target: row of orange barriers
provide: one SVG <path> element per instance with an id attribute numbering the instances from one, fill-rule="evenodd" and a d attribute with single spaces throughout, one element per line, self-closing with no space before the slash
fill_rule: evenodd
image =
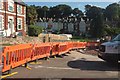
<path id="1" fill-rule="evenodd" d="M 51 43 L 47 43 L 31 44 L 21 44 L 12 46 L 8 46 L 4 47 L 2 54 L 2 61 L 1 61 L 3 64 L 2 72 L 5 72 L 11 70 L 11 69 L 27 63 L 31 61 L 46 57 L 50 57 L 51 56 L 64 54 L 69 51 L 73 49 L 83 48 L 87 48 L 85 47 L 92 44 L 99 44 L 95 42 L 96 43 L 84 42 L 49 42 Z"/>

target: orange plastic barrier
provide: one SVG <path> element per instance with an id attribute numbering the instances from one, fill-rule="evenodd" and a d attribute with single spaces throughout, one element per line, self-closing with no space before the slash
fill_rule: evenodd
<path id="1" fill-rule="evenodd" d="M 87 42 L 87 43 L 86 47 L 90 49 L 95 49 L 99 47 L 100 43 L 101 42 Z"/>
<path id="2" fill-rule="evenodd" d="M 87 42 L 87 46 L 86 44 L 87 47 L 92 46 L 99 46 L 101 44 L 98 42 Z"/>
<path id="3" fill-rule="evenodd" d="M 14 68 L 26 63 L 30 61 L 36 60 L 41 58 L 57 55 L 57 54 L 59 55 L 64 54 L 69 51 L 73 49 L 84 48 L 86 48 L 88 46 L 97 46 L 100 44 L 97 42 L 50 42 L 48 43 L 41 43 L 35 44 L 37 43 L 33 44 L 22 44 L 11 46 L 6 46 L 3 51 L 2 54 L 2 59 L 3 67 L 2 72 L 4 72 L 10 70 L 12 68 Z"/>
<path id="4" fill-rule="evenodd" d="M 60 43 L 55 42 L 57 43 L 53 42 L 55 43 L 50 43 L 51 47 L 50 56 L 53 56 L 58 54 L 59 44 Z"/>
<path id="5" fill-rule="evenodd" d="M 67 47 L 67 44 L 65 43 L 60 43 L 59 46 L 59 50 L 58 48 L 59 55 L 62 54 L 63 54 L 69 51 Z"/>
<path id="6" fill-rule="evenodd" d="M 73 44 L 73 49 L 76 49 L 78 45 L 77 41 L 76 43 L 75 41 Z"/>
<path id="7" fill-rule="evenodd" d="M 77 48 L 86 48 L 87 42 L 78 42 L 77 44 Z"/>
<path id="8" fill-rule="evenodd" d="M 73 48 L 73 42 L 67 42 L 66 45 L 67 43 L 67 48 L 68 50 L 72 50 Z"/>
<path id="9" fill-rule="evenodd" d="M 33 48 L 33 53 L 32 51 L 31 59 L 34 60 L 46 57 L 49 57 L 50 55 L 51 45 L 46 43 L 43 43 L 39 44 L 35 44 Z"/>
<path id="10" fill-rule="evenodd" d="M 26 63 L 32 60 L 31 59 L 30 57 L 32 52 L 32 45 L 30 44 L 21 44 L 19 45 L 9 46 L 5 47 L 3 53 L 2 52 L 2 57 L 3 67 L 2 72 L 4 72 L 11 69 L 12 68 L 14 68 L 21 65 Z"/>

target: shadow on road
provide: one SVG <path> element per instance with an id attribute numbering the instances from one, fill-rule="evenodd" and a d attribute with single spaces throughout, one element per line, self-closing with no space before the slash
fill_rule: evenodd
<path id="1" fill-rule="evenodd" d="M 78 69 L 83 70 L 88 70 L 101 71 L 120 71 L 120 67 L 119 69 L 120 63 L 118 64 L 112 64 L 102 61 L 90 61 L 80 60 L 76 60 L 74 61 L 69 61 L 67 64 L 69 67 Z"/>

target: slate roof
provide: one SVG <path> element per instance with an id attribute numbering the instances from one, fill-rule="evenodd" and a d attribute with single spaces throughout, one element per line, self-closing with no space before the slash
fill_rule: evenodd
<path id="1" fill-rule="evenodd" d="M 15 0 L 13 1 L 21 5 L 26 6 L 28 6 L 22 1 L 24 0 Z"/>

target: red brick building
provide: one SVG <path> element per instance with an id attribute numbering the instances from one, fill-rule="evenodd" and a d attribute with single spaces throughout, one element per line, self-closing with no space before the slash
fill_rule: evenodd
<path id="1" fill-rule="evenodd" d="M 10 37 L 8 36 L 20 35 L 25 36 L 26 34 L 26 7 L 25 3 L 20 0 L 5 0 L 7 1 L 3 0 L 0 0 L 0 35 Z"/>

